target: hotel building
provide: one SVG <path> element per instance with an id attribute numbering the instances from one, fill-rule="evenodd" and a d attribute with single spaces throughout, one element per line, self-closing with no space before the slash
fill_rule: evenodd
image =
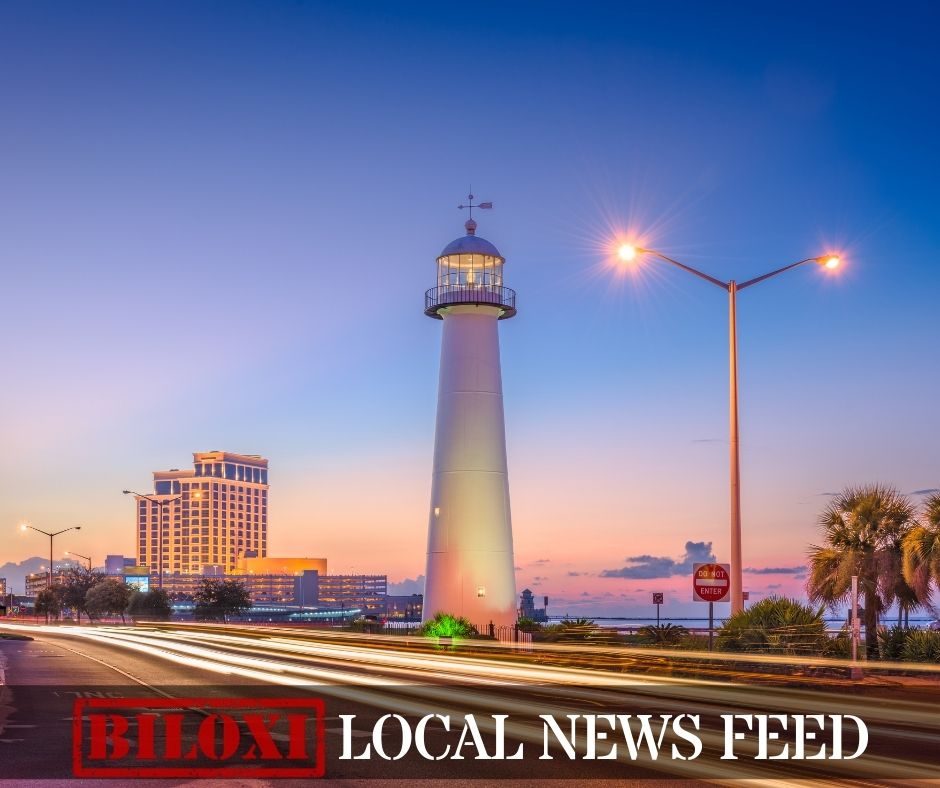
<path id="1" fill-rule="evenodd" d="M 194 468 L 185 470 L 154 471 L 154 494 L 148 497 L 136 496 L 138 541 L 137 552 L 138 563 L 157 575 L 160 569 L 159 549 L 162 541 L 162 566 L 164 575 L 203 573 L 208 568 L 218 567 L 223 573 L 234 572 L 242 555 L 248 551 L 264 559 L 267 553 L 268 492 L 268 461 L 257 455 L 244 455 L 218 451 L 194 453 Z"/>

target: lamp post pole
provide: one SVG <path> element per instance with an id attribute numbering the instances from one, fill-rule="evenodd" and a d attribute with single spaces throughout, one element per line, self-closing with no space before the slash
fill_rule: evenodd
<path id="1" fill-rule="evenodd" d="M 91 560 L 92 560 L 90 556 L 86 556 L 76 552 L 72 551 L 65 551 L 65 555 L 70 555 L 78 557 L 88 561 L 88 570 L 91 571 L 92 567 Z"/>
<path id="2" fill-rule="evenodd" d="M 165 515 L 165 507 L 172 503 L 181 500 L 182 495 L 166 499 L 160 499 L 130 490 L 122 490 L 124 495 L 132 494 L 138 497 L 149 501 L 158 505 L 159 509 L 158 534 L 158 588 L 163 589 L 163 535 Z"/>
<path id="3" fill-rule="evenodd" d="M 729 444 L 730 480 L 731 576 L 730 580 L 731 610 L 732 615 L 743 609 L 742 538 L 740 482 L 737 353 L 737 324 L 736 313 L 737 283 L 733 280 L 728 283 L 729 305 Z"/>
<path id="4" fill-rule="evenodd" d="M 743 611 L 742 531 L 741 514 L 738 399 L 737 328 L 736 304 L 738 292 L 804 264 L 814 262 L 830 270 L 839 266 L 840 258 L 834 255 L 806 258 L 739 284 L 735 280 L 723 281 L 654 250 L 625 245 L 618 250 L 619 257 L 625 261 L 633 260 L 640 255 L 649 255 L 675 266 L 704 280 L 728 292 L 729 316 L 729 427 L 731 572 L 730 577 L 730 592 L 731 614 Z"/>

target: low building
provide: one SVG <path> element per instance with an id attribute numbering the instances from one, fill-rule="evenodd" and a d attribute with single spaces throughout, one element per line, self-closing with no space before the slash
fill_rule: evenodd
<path id="1" fill-rule="evenodd" d="M 321 575 L 316 569 L 306 569 L 296 574 L 270 573 L 229 574 L 216 579 L 235 580 L 245 586 L 254 605 L 285 605 L 308 609 L 328 609 L 341 611 L 359 609 L 365 615 L 384 616 L 386 608 L 387 575 Z M 205 575 L 166 574 L 163 579 L 163 588 L 173 600 L 191 599 Z M 158 587 L 158 577 L 150 575 L 150 589 Z"/>
<path id="2" fill-rule="evenodd" d="M 236 575 L 253 574 L 268 574 L 297 575 L 309 570 L 315 570 L 322 576 L 327 574 L 327 558 L 291 557 L 259 557 L 252 551 L 247 551 L 244 555 L 240 556 L 232 573 Z"/>
<path id="3" fill-rule="evenodd" d="M 41 591 L 47 588 L 49 576 L 47 571 L 40 571 L 26 575 L 25 582 L 25 591 L 27 596 L 34 597 Z M 53 583 L 55 584 L 62 581 L 62 570 L 56 570 L 53 575 Z"/>
<path id="4" fill-rule="evenodd" d="M 385 599 L 387 595 L 387 575 L 323 575 L 317 577 L 317 605 L 342 610 L 351 607 L 358 607 L 367 615 L 381 616 L 385 614 Z"/>
<path id="5" fill-rule="evenodd" d="M 122 555 L 112 554 L 106 556 L 104 567 L 105 574 L 109 576 L 116 576 L 124 574 L 125 568 L 135 566 L 136 562 L 134 558 L 129 558 Z"/>
<path id="6" fill-rule="evenodd" d="M 421 621 L 423 610 L 423 594 L 412 594 L 410 595 L 387 595 L 385 598 L 385 617 L 391 620 L 412 621 Z"/>

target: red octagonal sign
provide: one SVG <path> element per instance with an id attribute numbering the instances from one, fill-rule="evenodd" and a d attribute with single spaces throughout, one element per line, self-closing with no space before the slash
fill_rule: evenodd
<path id="1" fill-rule="evenodd" d="M 722 601 L 728 596 L 730 585 L 730 564 L 704 563 L 694 563 L 693 568 L 693 601 L 716 602 Z"/>

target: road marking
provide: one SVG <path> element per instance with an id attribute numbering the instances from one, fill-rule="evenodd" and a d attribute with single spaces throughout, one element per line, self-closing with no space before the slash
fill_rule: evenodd
<path id="1" fill-rule="evenodd" d="M 169 698 L 176 697 L 159 689 L 149 684 L 143 680 L 123 670 L 100 659 L 66 646 L 55 643 L 53 645 L 59 648 L 64 649 L 80 656 L 84 657 L 113 670 L 122 675 L 164 697 Z"/>

